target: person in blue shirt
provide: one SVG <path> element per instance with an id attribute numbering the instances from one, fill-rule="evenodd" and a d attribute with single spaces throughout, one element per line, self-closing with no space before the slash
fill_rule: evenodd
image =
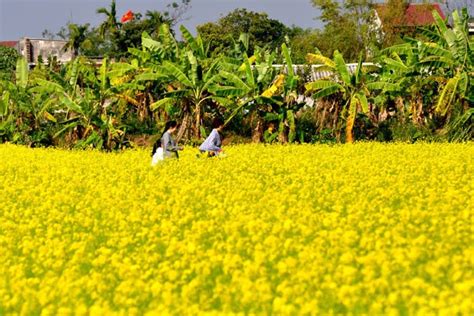
<path id="1" fill-rule="evenodd" d="M 168 121 L 165 125 L 165 127 L 161 137 L 155 143 L 153 147 L 152 154 L 153 159 L 151 164 L 154 165 L 159 161 L 168 158 L 179 158 L 178 151 L 183 150 L 183 147 L 178 146 L 172 136 L 172 135 L 176 130 L 178 125 L 176 121 Z"/>
<path id="2" fill-rule="evenodd" d="M 215 156 L 223 153 L 221 139 L 219 132 L 223 131 L 224 123 L 221 119 L 217 118 L 213 122 L 213 129 L 209 136 L 206 139 L 199 148 L 200 152 L 203 153 L 207 152 L 209 157 Z"/>

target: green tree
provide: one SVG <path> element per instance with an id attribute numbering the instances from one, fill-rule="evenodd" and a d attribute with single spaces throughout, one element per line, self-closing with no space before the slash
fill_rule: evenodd
<path id="1" fill-rule="evenodd" d="M 234 43 L 233 39 L 239 38 L 240 34 L 245 33 L 249 35 L 250 50 L 249 54 L 253 54 L 253 46 L 264 47 L 272 50 L 280 46 L 285 40 L 285 36 L 290 35 L 290 29 L 278 20 L 270 19 L 266 13 L 259 13 L 242 9 L 236 9 L 220 19 L 216 22 L 211 22 L 200 25 L 197 28 L 199 34 L 206 43 L 210 43 L 210 50 L 214 55 L 221 54 L 226 54 L 234 48 Z"/>
<path id="2" fill-rule="evenodd" d="M 79 55 L 82 49 L 87 49 L 92 47 L 92 42 L 87 36 L 88 29 L 90 24 L 81 25 L 73 24 L 68 24 L 69 32 L 69 38 L 63 49 L 66 51 L 72 51 L 73 58 Z"/>
<path id="3" fill-rule="evenodd" d="M 240 67 L 233 64 L 223 65 L 222 69 L 219 73 L 220 81 L 212 88 L 214 93 L 223 100 L 228 100 L 231 102 L 221 102 L 232 111 L 227 120 L 226 124 L 238 114 L 245 114 L 254 119 L 256 123 L 252 131 L 252 138 L 253 142 L 261 142 L 263 135 L 263 128 L 266 114 L 275 111 L 277 106 L 283 103 L 276 96 L 284 83 L 285 75 L 277 75 L 279 71 L 273 65 L 276 58 L 275 52 L 270 53 L 263 50 L 257 50 L 253 56 L 249 57 L 245 56 L 244 61 Z"/>
<path id="4" fill-rule="evenodd" d="M 20 56 L 16 49 L 8 47 L 0 46 L 0 80 L 11 80 L 14 73 L 17 60 Z"/>
<path id="5" fill-rule="evenodd" d="M 112 37 L 113 38 L 118 31 L 119 27 L 119 23 L 117 19 L 116 0 L 112 0 L 110 6 L 110 8 L 108 9 L 104 7 L 97 9 L 97 13 L 105 15 L 105 20 L 100 24 L 99 29 L 99 34 L 104 38 L 108 35 Z"/>
<path id="6" fill-rule="evenodd" d="M 316 53 L 316 47 L 320 47 L 323 40 L 322 32 L 319 30 L 307 29 L 303 29 L 296 27 L 292 28 L 292 33 L 290 37 L 290 48 L 291 46 L 292 59 L 295 64 L 306 64 L 306 56 L 310 53 Z"/>
<path id="7" fill-rule="evenodd" d="M 109 8 L 98 8 L 97 13 L 104 15 L 105 19 L 97 29 L 101 37 L 107 44 L 104 46 L 108 48 L 106 55 L 113 57 L 120 58 L 128 55 L 128 48 L 132 47 L 137 48 L 141 47 L 141 37 L 143 32 L 146 32 L 155 38 L 159 29 L 162 24 L 167 24 L 171 27 L 175 25 L 180 20 L 190 7 L 190 0 L 182 0 L 179 2 L 172 2 L 167 6 L 167 10 L 161 11 L 147 11 L 144 16 L 141 12 L 135 12 L 132 20 L 125 23 L 120 23 L 117 19 L 116 1 L 112 0 Z"/>
<path id="8" fill-rule="evenodd" d="M 377 33 L 373 27 L 374 14 L 372 10 L 374 1 L 370 0 L 353 0 L 340 2 L 335 0 L 312 0 L 312 4 L 322 12 L 320 18 L 325 24 L 318 47 L 324 56 L 332 56 L 337 49 L 347 61 L 355 62 L 362 53 L 364 60 L 376 49 L 377 37 Z"/>
<path id="9" fill-rule="evenodd" d="M 180 29 L 186 42 L 186 46 L 181 51 L 181 58 L 175 62 L 165 60 L 162 65 L 162 69 L 169 79 L 169 91 L 164 95 L 165 97 L 153 104 L 153 108 L 178 103 L 180 103 L 184 115 L 182 127 L 178 133 L 179 140 L 188 127 L 189 116 L 193 113 L 194 117 L 192 127 L 194 138 L 199 139 L 201 135 L 201 124 L 204 104 L 209 100 L 215 98 L 210 89 L 216 79 L 217 70 L 220 59 L 210 59 L 208 50 L 200 36 L 194 37 L 191 34 L 183 25 Z"/>
<path id="10" fill-rule="evenodd" d="M 363 66 L 361 57 L 354 73 L 349 71 L 342 55 L 336 49 L 332 60 L 320 54 L 311 54 L 307 57 L 312 61 L 325 65 L 320 70 L 328 70 L 332 72 L 334 76 L 333 78 L 323 79 L 318 80 L 306 84 L 307 91 L 313 93 L 313 98 L 317 99 L 333 95 L 338 95 L 343 103 L 339 111 L 339 117 L 345 121 L 346 142 L 351 143 L 354 141 L 353 129 L 357 114 L 361 112 L 367 114 L 369 110 L 368 101 L 370 83 L 373 81 L 368 70 Z"/>

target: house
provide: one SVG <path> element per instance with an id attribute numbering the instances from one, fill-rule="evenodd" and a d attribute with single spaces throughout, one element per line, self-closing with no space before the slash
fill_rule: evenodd
<path id="1" fill-rule="evenodd" d="M 0 46 L 5 46 L 14 48 L 24 57 L 32 68 L 37 63 L 40 56 L 45 62 L 49 58 L 56 58 L 58 62 L 64 63 L 70 61 L 72 58 L 72 53 L 69 51 L 65 52 L 63 48 L 66 44 L 68 42 L 64 40 L 60 40 L 38 39 L 24 37 L 18 41 L 4 41 L 0 42 Z"/>
<path id="2" fill-rule="evenodd" d="M 35 39 L 25 37 L 20 40 L 18 46 L 19 53 L 26 58 L 27 62 L 31 64 L 35 64 L 38 60 L 39 56 L 46 61 L 49 57 L 54 58 L 55 56 L 58 62 L 64 63 L 70 61 L 72 58 L 72 53 L 69 51 L 65 52 L 63 48 L 66 45 L 67 41 L 63 40 Z"/>
<path id="3" fill-rule="evenodd" d="M 13 48 L 17 50 L 18 50 L 18 41 L 0 41 L 0 46 L 6 47 Z"/>
<path id="4" fill-rule="evenodd" d="M 428 4 L 426 3 L 419 4 L 411 3 L 409 4 L 403 4 L 398 8 L 391 8 L 386 4 L 379 4 L 375 6 L 375 23 L 379 28 L 386 24 L 390 24 L 394 27 L 405 30 L 414 30 L 416 27 L 432 25 L 435 23 L 432 12 L 435 9 L 444 20 L 445 16 L 439 3 Z M 396 10 L 401 12 L 393 12 Z"/>

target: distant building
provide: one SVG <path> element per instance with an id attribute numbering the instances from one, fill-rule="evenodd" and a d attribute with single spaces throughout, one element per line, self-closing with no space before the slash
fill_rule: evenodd
<path id="1" fill-rule="evenodd" d="M 375 6 L 376 22 L 381 27 L 389 18 L 397 27 L 408 28 L 414 28 L 420 26 L 426 26 L 436 24 L 432 14 L 432 10 L 436 10 L 443 19 L 445 19 L 445 16 L 439 4 L 437 3 L 429 4 L 425 3 L 421 4 L 416 4 L 412 3 L 406 5 L 404 15 L 398 16 L 394 18 L 390 16 L 393 12 L 389 12 L 389 7 L 385 4 L 379 4 Z"/>
<path id="2" fill-rule="evenodd" d="M 4 41 L 0 42 L 0 46 L 3 46 L 15 48 L 27 61 L 33 67 L 38 61 L 39 55 L 46 62 L 50 58 L 56 58 L 58 62 L 65 63 L 72 59 L 72 53 L 69 51 L 65 52 L 63 49 L 67 42 L 68 41 L 62 40 L 36 39 L 32 38 L 28 38 L 24 37 L 18 41 Z"/>
<path id="3" fill-rule="evenodd" d="M 15 48 L 18 52 L 18 41 L 0 41 L 0 46 L 12 48 Z"/>
<path id="4" fill-rule="evenodd" d="M 44 61 L 51 57 L 51 58 L 56 57 L 57 61 L 64 63 L 70 61 L 72 58 L 72 53 L 69 51 L 65 52 L 63 48 L 66 45 L 67 41 L 63 40 L 35 39 L 27 38 L 23 38 L 19 41 L 18 48 L 20 54 L 25 57 L 28 63 L 36 64 L 40 55 Z"/>

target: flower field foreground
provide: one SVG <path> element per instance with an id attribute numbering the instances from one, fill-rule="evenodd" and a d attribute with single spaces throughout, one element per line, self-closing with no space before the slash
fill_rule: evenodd
<path id="1" fill-rule="evenodd" d="M 474 144 L 362 144 L 334 146 L 274 146 L 248 145 L 228 147 L 226 159 L 196 158 L 196 149 L 187 148 L 179 161 L 167 161 L 152 169 L 148 151 L 141 150 L 110 154 L 97 152 L 32 149 L 10 145 L 0 145 L 0 314 L 122 315 L 147 314 L 245 313 L 268 314 L 422 314 L 473 315 L 474 273 L 473 211 L 474 207 Z"/>

